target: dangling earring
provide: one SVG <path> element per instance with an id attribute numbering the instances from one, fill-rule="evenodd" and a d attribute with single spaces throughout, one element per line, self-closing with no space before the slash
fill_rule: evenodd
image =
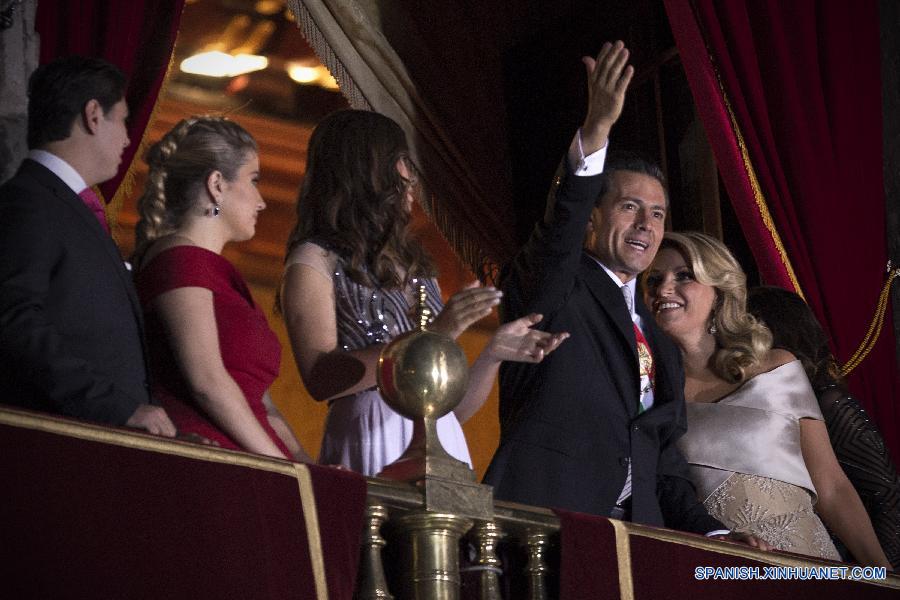
<path id="1" fill-rule="evenodd" d="M 717 310 L 721 304 L 721 297 L 717 291 L 716 295 L 716 299 L 714 305 L 711 310 L 709 320 L 709 325 L 707 331 L 709 334 L 715 336 L 718 330 L 716 324 L 715 319 L 716 321 Z"/>
<path id="2" fill-rule="evenodd" d="M 215 217 L 219 216 L 220 212 L 220 205 L 216 202 L 214 202 L 214 204 L 212 208 L 207 210 L 207 215 L 211 217 Z"/>

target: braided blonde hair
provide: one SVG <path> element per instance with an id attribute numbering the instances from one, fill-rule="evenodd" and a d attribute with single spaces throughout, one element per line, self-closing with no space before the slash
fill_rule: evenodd
<path id="1" fill-rule="evenodd" d="M 138 268 L 144 254 L 153 241 L 176 231 L 182 225 L 184 217 L 197 205 L 208 176 L 218 170 L 227 181 L 233 181 L 242 165 L 246 163 L 250 154 L 257 152 L 257 145 L 253 137 L 241 126 L 225 117 L 209 116 L 194 116 L 182 120 L 147 151 L 145 157 L 149 170 L 147 185 L 138 201 L 139 222 L 136 227 L 136 248 L 131 260 Z"/>
<path id="2" fill-rule="evenodd" d="M 715 288 L 716 298 L 711 323 L 714 327 L 717 348 L 713 358 L 712 369 L 718 376 L 731 383 L 740 383 L 746 380 L 754 367 L 759 365 L 772 346 L 772 334 L 766 326 L 747 311 L 747 295 L 746 276 L 735 258 L 724 244 L 711 236 L 698 232 L 667 232 L 659 249 L 670 248 L 677 250 L 685 259 L 697 282 Z"/>

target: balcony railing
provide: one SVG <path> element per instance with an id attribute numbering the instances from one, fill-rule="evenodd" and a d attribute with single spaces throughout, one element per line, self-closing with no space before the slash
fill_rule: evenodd
<path id="1" fill-rule="evenodd" d="M 204 597 L 396 599 L 511 598 L 717 598 L 740 584 L 742 593 L 792 598 L 821 597 L 890 598 L 900 593 L 900 577 L 855 581 L 848 570 L 841 581 L 795 580 L 803 571 L 819 567 L 840 574 L 841 565 L 780 553 L 765 553 L 746 547 L 653 527 L 494 501 L 486 518 L 474 518 L 465 500 L 460 510 L 429 510 L 423 487 L 372 478 L 364 480 L 350 473 L 169 440 L 0 407 L 0 545 L 6 557 L 0 564 L 0 585 L 4 597 L 191 598 Z M 724 575 L 740 578 L 739 567 L 758 577 L 755 581 L 722 581 L 713 569 L 719 567 Z M 791 579 L 762 581 L 769 571 Z"/>

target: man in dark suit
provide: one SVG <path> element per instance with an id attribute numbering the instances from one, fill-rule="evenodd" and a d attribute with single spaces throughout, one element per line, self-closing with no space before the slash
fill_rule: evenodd
<path id="1" fill-rule="evenodd" d="M 152 433 L 173 436 L 175 429 L 162 407 L 154 405 L 149 392 L 141 313 L 129 272 L 109 234 L 101 204 L 89 188 L 113 177 L 119 168 L 122 152 L 129 142 L 125 124 L 128 112 L 124 97 L 125 77 L 117 68 L 101 60 L 69 56 L 38 68 L 29 81 L 28 137 L 30 152 L 15 176 L 0 188 L 0 402 L 107 424 L 144 429 Z"/>
<path id="2" fill-rule="evenodd" d="M 514 319 L 532 312 L 543 314 L 542 330 L 570 332 L 570 338 L 540 364 L 504 363 L 500 375 L 501 441 L 485 478 L 500 499 L 620 518 L 704 534 L 728 534 L 722 524 L 710 516 L 696 498 L 684 460 L 674 444 L 686 428 L 681 359 L 677 348 L 666 338 L 635 291 L 635 277 L 653 261 L 664 232 L 667 199 L 659 169 L 637 159 L 603 170 L 609 130 L 618 118 L 633 71 L 627 64 L 628 51 L 619 43 L 605 44 L 596 60 L 585 58 L 589 83 L 589 113 L 569 149 L 566 168 L 550 198 L 545 215 L 520 253 L 503 274 L 504 319 Z"/>

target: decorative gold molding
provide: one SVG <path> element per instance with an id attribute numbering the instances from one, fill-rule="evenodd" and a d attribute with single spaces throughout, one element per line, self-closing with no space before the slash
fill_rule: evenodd
<path id="1" fill-rule="evenodd" d="M 631 560 L 630 540 L 629 535 L 633 525 L 616 519 L 610 519 L 609 522 L 614 528 L 619 579 L 620 595 L 620 600 L 634 600 L 634 593 L 633 576 Z"/>
<path id="2" fill-rule="evenodd" d="M 313 486 L 308 466 L 273 458 L 251 455 L 236 451 L 167 439 L 140 433 L 133 433 L 97 425 L 74 422 L 50 416 L 36 415 L 7 408 L 0 408 L 0 423 L 21 428 L 123 447 L 177 456 L 197 460 L 250 468 L 287 476 L 297 480 L 307 536 L 311 566 L 315 580 L 317 600 L 327 600 L 328 594 L 320 532 Z"/>
<path id="3" fill-rule="evenodd" d="M 173 455 L 204 461 L 252 468 L 285 475 L 296 478 L 296 474 L 291 463 L 284 460 L 248 454 L 241 452 L 169 439 L 136 432 L 131 432 L 99 425 L 80 423 L 47 415 L 38 415 L 5 407 L 0 409 L 0 423 L 43 432 L 52 433 L 89 441 L 101 442 L 124 447 Z"/>
<path id="4" fill-rule="evenodd" d="M 700 536 L 688 535 L 671 530 L 655 528 L 631 523 L 623 523 L 611 520 L 614 525 L 618 523 L 631 535 L 674 543 L 711 552 L 717 554 L 739 557 L 775 566 L 788 567 L 801 567 L 805 568 L 823 566 L 833 566 L 834 562 L 807 556 L 794 556 L 776 551 L 769 552 L 763 551 L 738 543 L 729 543 L 714 539 Z M 883 580 L 864 579 L 857 581 L 900 590 L 900 578 L 889 573 L 888 577 Z M 618 531 L 617 529 L 617 551 L 622 552 L 619 548 Z"/>
<path id="5" fill-rule="evenodd" d="M 327 582 L 322 551 L 321 538 L 316 505 L 313 484 L 308 467 L 302 464 L 294 463 L 293 465 L 301 498 L 303 515 L 305 523 L 311 563 L 315 583 L 317 600 L 327 600 L 328 596 Z"/>
<path id="6" fill-rule="evenodd" d="M 261 470 L 291 477 L 297 481 L 306 525 L 311 563 L 315 580 L 317 600 L 328 599 L 327 583 L 322 553 L 321 537 L 312 484 L 308 467 L 283 460 L 184 442 L 92 424 L 80 423 L 57 417 L 37 414 L 0 406 L 0 424 L 140 450 L 173 455 L 191 459 Z M 775 566 L 794 567 L 833 566 L 830 561 L 773 552 L 763 552 L 744 545 L 728 543 L 675 531 L 615 520 L 609 520 L 614 529 L 620 592 L 622 600 L 634 600 L 634 585 L 630 541 L 632 535 L 678 544 L 719 554 L 739 557 Z M 550 532 L 558 530 L 559 519 L 550 510 L 505 502 L 497 502 L 496 518 L 499 524 L 513 535 L 524 535 L 528 528 L 539 526 Z M 369 502 L 382 497 L 385 505 L 397 506 L 401 510 L 422 509 L 422 495 L 411 486 L 369 478 Z M 885 580 L 862 580 L 858 582 L 900 590 L 900 576 L 889 574 Z"/>

